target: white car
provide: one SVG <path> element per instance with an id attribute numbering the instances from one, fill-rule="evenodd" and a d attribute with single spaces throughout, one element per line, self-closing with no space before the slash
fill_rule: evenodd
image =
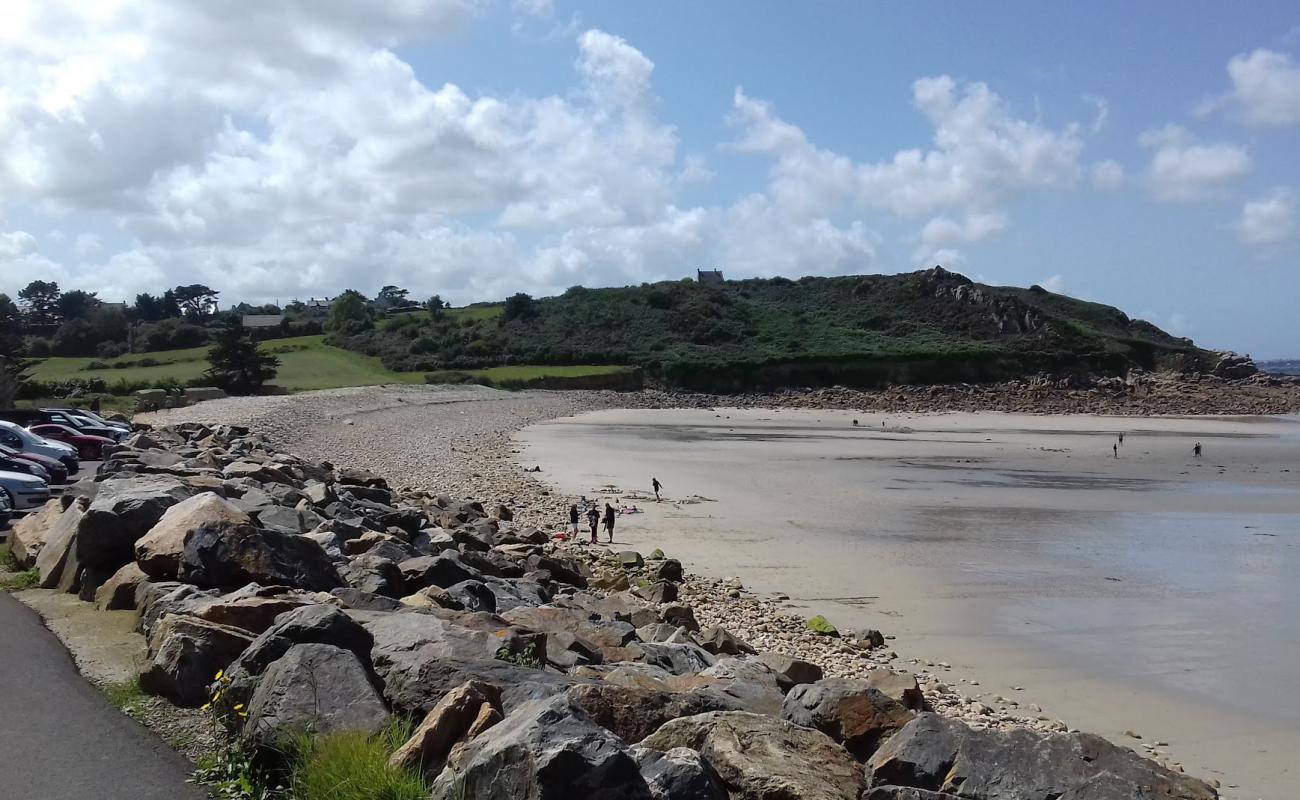
<path id="1" fill-rule="evenodd" d="M 69 474 L 75 473 L 79 463 L 77 451 L 73 446 L 43 438 L 16 424 L 5 420 L 0 420 L 0 443 L 19 451 L 32 453 L 56 459 L 68 466 Z"/>
<path id="2" fill-rule="evenodd" d="M 0 471 L 0 493 L 4 494 L 13 510 L 20 511 L 39 508 L 50 499 L 51 492 L 48 483 L 32 475 L 14 472 Z"/>

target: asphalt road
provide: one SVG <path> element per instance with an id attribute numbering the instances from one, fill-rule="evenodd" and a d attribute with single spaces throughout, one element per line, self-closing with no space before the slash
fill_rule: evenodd
<path id="1" fill-rule="evenodd" d="M 0 755 L 0 800 L 203 800 L 207 795 L 185 781 L 193 767 L 152 733 L 110 705 L 101 692 L 82 678 L 63 646 L 31 610 L 7 594 L 0 592 Z"/>

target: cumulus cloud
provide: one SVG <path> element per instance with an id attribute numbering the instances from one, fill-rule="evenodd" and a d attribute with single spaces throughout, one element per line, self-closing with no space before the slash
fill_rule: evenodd
<path id="1" fill-rule="evenodd" d="M 1234 227 L 1238 240 L 1244 244 L 1255 247 L 1272 247 L 1286 243 L 1295 235 L 1297 228 L 1295 191 L 1284 188 L 1276 188 L 1264 197 L 1244 202 L 1239 218 Z"/>
<path id="2" fill-rule="evenodd" d="M 713 177 L 702 157 L 683 154 L 675 127 L 657 116 L 653 60 L 624 38 L 598 29 L 574 34 L 573 83 L 541 96 L 481 94 L 428 79 L 400 57 L 398 47 L 454 35 L 479 15 L 476 0 L 379 0 L 361 5 L 337 0 L 292 0 L 219 6 L 199 0 L 126 0 L 105 4 L 15 0 L 0 31 L 0 203 L 18 204 L 65 230 L 79 264 L 51 262 L 28 232 L 0 233 L 0 273 L 7 289 L 42 276 L 116 300 L 179 283 L 204 282 L 222 289 L 225 299 L 282 300 L 392 283 L 458 300 L 557 291 L 575 283 L 608 284 L 677 277 L 705 264 L 752 275 L 835 273 L 872 269 L 888 257 L 873 220 L 893 216 L 926 221 L 917 234 L 918 256 L 960 263 L 959 248 L 987 240 L 1010 225 L 1002 206 L 1029 192 L 1072 188 L 1086 172 L 1079 164 L 1088 125 L 1053 126 L 1019 115 L 987 85 L 929 76 L 912 85 L 912 105 L 932 126 L 931 143 L 878 160 L 856 160 L 818 146 L 766 102 L 737 88 L 729 117 L 737 134 L 729 147 L 767 162 L 769 179 L 761 191 L 713 206 L 690 207 L 680 200 L 684 187 Z M 516 12 L 546 16 L 550 2 L 519 0 Z M 79 228 L 118 226 L 120 237 L 76 236 Z"/>
<path id="3" fill-rule="evenodd" d="M 1148 130 L 1139 136 L 1139 143 L 1153 152 L 1147 176 L 1152 193 L 1161 200 L 1182 201 L 1197 200 L 1211 195 L 1217 190 L 1248 175 L 1253 168 L 1253 162 L 1248 152 L 1242 147 L 1228 143 L 1200 144 L 1184 127 L 1171 124 L 1159 129 Z"/>
<path id="4" fill-rule="evenodd" d="M 1228 60 L 1227 71 L 1233 87 L 1229 92 L 1209 99 L 1201 104 L 1198 111 L 1204 114 L 1227 108 L 1252 127 L 1286 126 L 1300 124 L 1300 64 L 1296 64 L 1289 54 L 1261 48 L 1247 54 L 1239 54 Z"/>

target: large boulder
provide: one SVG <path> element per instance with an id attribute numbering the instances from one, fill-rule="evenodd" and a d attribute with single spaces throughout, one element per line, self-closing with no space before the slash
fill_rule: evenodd
<path id="1" fill-rule="evenodd" d="M 1135 797 L 1168 800 L 1215 800 L 1217 792 L 1201 781 L 1163 767 L 1131 751 L 1091 734 L 1044 734 L 1024 729 L 1007 732 L 972 729 L 960 722 L 931 713 L 920 714 L 883 744 L 868 761 L 875 785 L 901 786 L 953 794 L 965 800 L 1130 800 Z"/>
<path id="2" fill-rule="evenodd" d="M 715 711 L 731 711 L 739 709 L 739 704 L 733 699 L 710 689 L 679 693 L 632 687 L 598 683 L 578 686 L 569 692 L 574 702 L 596 722 L 629 743 L 639 742 L 656 731 L 669 720 Z"/>
<path id="3" fill-rule="evenodd" d="M 265 596 L 254 594 L 241 595 L 237 593 L 222 597 L 194 612 L 195 616 L 215 623 L 237 627 L 259 635 L 273 626 L 279 617 L 296 609 L 320 604 L 305 595 L 275 594 Z"/>
<path id="4" fill-rule="evenodd" d="M 354 558 L 339 568 L 340 575 L 350 587 L 366 592 L 395 598 L 406 595 L 404 578 L 398 564 L 387 558 L 369 552 Z"/>
<path id="5" fill-rule="evenodd" d="M 346 730 L 373 734 L 384 728 L 389 718 L 382 700 L 362 662 L 350 651 L 324 644 L 298 644 L 290 648 L 283 656 L 268 667 L 252 696 L 245 728 L 247 734 L 263 745 L 278 748 L 289 743 L 294 736 L 305 733 L 325 735 Z"/>
<path id="6" fill-rule="evenodd" d="M 787 692 L 796 685 L 815 682 L 822 679 L 824 675 L 823 670 L 819 665 L 781 653 L 771 652 L 760 653 L 758 659 L 772 669 L 782 690 Z"/>
<path id="7" fill-rule="evenodd" d="M 445 769 L 433 783 L 432 800 L 650 800 L 652 796 L 635 759 L 623 742 L 590 719 L 565 696 L 526 703 L 508 717 L 452 754 Z"/>
<path id="8" fill-rule="evenodd" d="M 236 667 L 252 675 L 261 675 L 269 665 L 281 657 L 296 644 L 326 644 L 351 651 L 368 664 L 374 639 L 368 630 L 342 610 L 327 604 L 315 604 L 289 610 L 277 616 L 272 625 L 260 634 L 241 655 Z"/>
<path id="9" fill-rule="evenodd" d="M 65 573 L 75 574 L 78 568 L 76 554 L 77 532 L 84 517 L 85 501 L 80 500 L 70 505 L 64 512 L 56 517 L 51 517 L 51 523 L 44 533 L 42 542 L 33 564 L 38 573 L 39 587 L 49 589 L 57 588 Z"/>
<path id="10" fill-rule="evenodd" d="M 9 553 L 19 569 L 27 569 L 33 566 L 43 546 L 64 512 L 65 506 L 62 500 L 57 498 L 48 501 L 38 511 L 28 514 L 14 522 L 8 533 Z"/>
<path id="11" fill-rule="evenodd" d="M 447 550 L 436 556 L 422 557 L 403 562 L 401 568 L 407 582 L 407 592 L 413 592 L 431 585 L 445 589 L 465 581 L 481 581 L 484 576 L 477 570 L 464 563 L 457 551 Z"/>
<path id="12" fill-rule="evenodd" d="M 681 643 L 642 643 L 638 645 L 641 651 L 640 661 L 658 666 L 673 674 L 682 675 L 704 671 L 716 663 L 716 659 L 704 649 L 696 645 L 686 642 Z"/>
<path id="13" fill-rule="evenodd" d="M 134 543 L 158 523 L 167 509 L 190 497 L 193 491 L 178 478 L 162 475 L 137 475 L 103 480 L 79 525 L 77 536 L 77 553 L 81 564 L 115 570 L 134 558 Z"/>
<path id="14" fill-rule="evenodd" d="M 720 781 L 699 753 L 684 747 L 674 748 L 666 752 L 662 752 L 634 745 L 631 751 L 655 800 L 728 800 L 727 794 Z"/>
<path id="15" fill-rule="evenodd" d="M 164 697 L 180 707 L 198 707 L 209 701 L 209 688 L 219 671 L 225 670 L 253 640 L 252 634 L 237 628 L 218 624 L 186 615 L 172 614 L 161 620 L 150 639 L 152 654 L 151 664 L 140 674 L 140 686 L 144 691 Z"/>
<path id="16" fill-rule="evenodd" d="M 536 631 L 548 633 L 569 633 L 595 645 L 599 649 L 603 662 L 613 662 L 636 659 L 640 653 L 639 648 L 631 647 L 636 637 L 636 630 L 630 623 L 612 620 L 593 619 L 592 613 L 579 609 L 544 606 L 540 607 L 520 607 L 503 612 L 500 616 L 513 624 Z"/>
<path id="17" fill-rule="evenodd" d="M 743 712 L 713 712 L 670 721 L 641 743 L 646 748 L 663 751 L 682 746 L 698 751 L 724 784 L 732 800 L 857 800 L 864 786 L 862 768 L 847 752 L 823 733 L 771 717 Z"/>
<path id="18" fill-rule="evenodd" d="M 394 752 L 389 762 L 393 767 L 437 775 L 443 767 L 453 745 L 463 740 L 474 727 L 486 728 L 500 720 L 500 689 L 485 683 L 470 681 L 448 692 L 425 717 L 406 742 Z"/>
<path id="19" fill-rule="evenodd" d="M 924 695 L 914 675 L 896 673 L 886 668 L 878 668 L 867 671 L 864 680 L 879 691 L 908 708 L 918 712 L 924 705 Z"/>
<path id="20" fill-rule="evenodd" d="M 139 587 L 150 579 L 135 562 L 130 562 L 115 573 L 97 589 L 94 599 L 98 610 L 113 610 L 134 609 L 136 605 L 136 598 Z"/>
<path id="21" fill-rule="evenodd" d="M 186 499 L 166 509 L 159 521 L 135 543 L 135 560 L 144 573 L 157 580 L 176 580 L 186 540 L 203 523 L 249 524 L 250 517 L 230 502 L 214 492 L 206 492 Z"/>
<path id="22" fill-rule="evenodd" d="M 813 683 L 797 685 L 787 694 L 781 713 L 782 718 L 795 724 L 819 730 L 841 744 L 858 759 L 864 760 L 874 752 L 879 742 L 908 723 L 913 717 L 912 712 L 864 681 L 830 677 Z"/>
<path id="23" fill-rule="evenodd" d="M 201 524 L 186 540 L 178 575 L 180 580 L 200 586 L 227 588 L 236 588 L 251 582 L 280 585 L 309 590 L 327 591 L 343 584 L 332 562 L 320 545 L 302 536 L 262 530 L 250 525 L 218 522 Z"/>

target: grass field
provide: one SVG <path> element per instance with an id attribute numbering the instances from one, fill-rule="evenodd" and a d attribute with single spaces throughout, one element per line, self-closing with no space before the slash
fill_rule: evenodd
<path id="1" fill-rule="evenodd" d="M 293 391 L 395 383 L 424 383 L 423 374 L 393 372 L 384 368 L 376 358 L 325 345 L 321 335 L 273 340 L 261 343 L 262 350 L 275 354 L 281 362 L 278 374 L 273 383 Z M 170 378 L 183 382 L 198 378 L 208 367 L 206 347 L 131 355 L 105 361 L 109 368 L 89 370 L 85 368 L 94 358 L 50 358 L 37 363 L 32 372 L 32 378 L 43 381 L 54 381 L 78 378 L 101 378 L 107 381 L 164 381 Z M 144 358 L 159 362 L 156 366 L 141 366 Z"/>
<path id="2" fill-rule="evenodd" d="M 543 378 L 558 377 L 566 378 L 616 374 L 630 371 L 631 367 L 610 365 L 586 365 L 564 366 L 542 365 L 515 365 L 463 371 L 450 370 L 428 373 L 430 383 L 454 383 L 487 381 L 491 385 L 508 385 L 525 383 Z"/>

